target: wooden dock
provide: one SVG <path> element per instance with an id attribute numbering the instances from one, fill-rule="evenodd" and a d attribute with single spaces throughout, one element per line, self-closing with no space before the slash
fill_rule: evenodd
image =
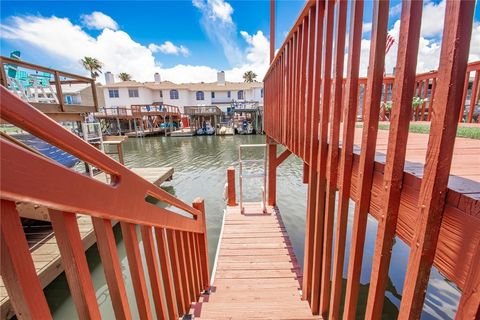
<path id="1" fill-rule="evenodd" d="M 172 180 L 173 175 L 174 171 L 174 167 L 155 167 L 153 168 L 130 168 L 134 173 L 138 175 L 155 185 L 160 186 L 163 182 Z M 96 174 L 95 178 L 101 181 L 106 181 L 106 177 L 105 173 L 101 173 L 97 175 Z"/>
<path id="2" fill-rule="evenodd" d="M 209 295 L 202 295 L 198 303 L 193 303 L 191 312 L 196 318 L 205 319 L 249 319 L 253 318 L 276 319 L 313 319 L 308 302 L 301 300 L 300 284 L 301 280 L 301 271 L 285 228 L 278 210 L 271 206 L 267 208 L 267 213 L 263 215 L 260 203 L 244 203 L 245 215 L 240 214 L 239 206 L 227 207 L 220 237 L 216 260 L 212 277 L 212 287 Z"/>
<path id="3" fill-rule="evenodd" d="M 156 127 L 158 128 L 152 128 L 146 129 L 142 131 L 137 131 L 127 132 L 125 135 L 129 137 L 142 137 L 156 135 L 163 135 L 161 134 L 167 135 L 171 133 L 171 131 L 166 128 Z"/>
<path id="4" fill-rule="evenodd" d="M 55 236 L 50 226 L 43 226 L 41 234 L 37 232 L 25 229 L 27 239 L 31 238 L 36 244 L 30 243 L 30 250 L 38 277 L 43 288 L 49 284 L 64 271 L 63 265 Z M 174 167 L 159 167 L 157 168 L 130 168 L 133 172 L 150 182 L 158 186 L 164 182 L 172 179 L 174 171 Z M 97 242 L 91 219 L 89 216 L 78 214 L 77 219 L 83 244 L 84 250 L 88 249 Z M 47 209 L 40 206 L 36 206 L 26 203 L 18 203 L 17 209 L 22 217 L 26 217 L 46 221 L 50 220 Z M 15 314 L 3 282 L 0 276 L 0 315 L 1 319 L 10 319 Z M 106 181 L 105 173 L 101 173 L 94 177 L 101 181 Z M 117 221 L 112 221 L 112 225 L 116 225 Z M 39 240 L 38 235 L 44 238 Z M 47 231 L 50 227 L 50 232 Z"/>

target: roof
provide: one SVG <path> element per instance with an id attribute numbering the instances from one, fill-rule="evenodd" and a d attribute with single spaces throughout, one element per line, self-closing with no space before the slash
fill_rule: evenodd
<path id="1" fill-rule="evenodd" d="M 263 82 L 253 82 L 249 83 L 243 82 L 225 82 L 225 85 L 220 85 L 216 82 L 206 83 L 185 83 L 177 84 L 170 81 L 163 81 L 159 83 L 151 82 L 145 82 L 145 83 L 134 81 L 126 81 L 105 85 L 102 87 L 108 88 L 143 87 L 154 90 L 166 90 L 175 89 L 179 90 L 202 91 L 218 91 L 241 90 L 245 90 L 257 88 L 263 88 Z"/>

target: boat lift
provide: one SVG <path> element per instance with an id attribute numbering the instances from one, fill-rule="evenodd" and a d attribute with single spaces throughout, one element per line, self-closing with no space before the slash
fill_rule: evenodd
<path id="1" fill-rule="evenodd" d="M 240 190 L 240 209 L 243 215 L 244 212 L 243 201 L 243 179 L 258 179 L 263 178 L 262 195 L 262 202 L 261 207 L 264 213 L 266 213 L 266 186 L 267 152 L 267 144 L 243 144 L 239 146 L 239 156 L 240 174 L 239 178 Z M 264 148 L 264 155 L 262 159 L 243 159 L 243 154 L 242 150 L 253 148 Z M 249 164 L 247 163 L 259 164 L 263 163 L 263 168 L 260 172 L 250 173 L 244 172 L 244 164 Z"/>

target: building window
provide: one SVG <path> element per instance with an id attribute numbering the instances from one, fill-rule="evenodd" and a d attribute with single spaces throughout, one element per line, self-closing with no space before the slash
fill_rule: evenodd
<path id="1" fill-rule="evenodd" d="M 170 99 L 175 100 L 175 99 L 179 99 L 179 95 L 178 90 L 173 89 L 175 90 L 170 90 Z"/>
<path id="2" fill-rule="evenodd" d="M 237 99 L 239 100 L 243 100 L 244 98 L 244 92 L 245 91 L 241 90 L 239 91 L 238 91 L 237 95 Z"/>
<path id="3" fill-rule="evenodd" d="M 264 96 L 264 90 L 262 87 L 261 92 L 261 98 L 265 97 Z"/>
<path id="4" fill-rule="evenodd" d="M 160 96 L 160 98 L 163 98 L 163 92 L 161 89 L 159 92 Z"/>
<path id="5" fill-rule="evenodd" d="M 227 93 L 227 97 L 230 98 L 231 98 L 231 91 L 228 91 Z"/>
<path id="6" fill-rule="evenodd" d="M 211 98 L 214 99 L 215 97 L 215 92 L 212 91 L 211 94 Z"/>
<path id="7" fill-rule="evenodd" d="M 197 91 L 196 94 L 196 100 L 204 100 L 204 92 L 202 91 Z"/>
<path id="8" fill-rule="evenodd" d="M 119 90 L 117 89 L 109 89 L 109 98 L 119 98 Z"/>
<path id="9" fill-rule="evenodd" d="M 132 98 L 137 98 L 139 97 L 139 93 L 138 88 L 129 88 L 128 91 L 129 97 Z"/>

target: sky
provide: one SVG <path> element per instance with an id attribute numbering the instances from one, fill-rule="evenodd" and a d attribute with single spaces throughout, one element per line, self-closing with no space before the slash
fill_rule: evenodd
<path id="1" fill-rule="evenodd" d="M 103 63 L 103 71 L 109 71 L 116 75 L 125 71 L 139 81 L 153 81 L 153 74 L 158 71 L 163 79 L 179 83 L 186 82 L 215 81 L 217 71 L 225 70 L 227 81 L 242 81 L 244 71 L 252 70 L 262 79 L 269 66 L 270 1 L 199 0 L 153 1 L 2 1 L 0 3 L 0 47 L 2 55 L 7 56 L 14 50 L 20 50 L 22 60 L 83 75 L 88 75 L 79 62 L 84 56 L 95 57 Z M 417 71 L 422 72 L 437 69 L 440 51 L 445 5 L 445 0 L 425 0 L 422 18 L 422 27 Z M 276 1 L 276 48 L 279 48 L 305 4 L 304 0 Z M 367 0 L 365 6 L 360 73 L 366 75 L 370 42 L 372 2 Z M 474 18 L 474 26 L 469 61 L 480 60 L 480 7 L 477 2 Z M 399 0 L 391 0 L 390 4 L 389 33 L 398 40 L 401 5 Z M 386 58 L 386 69 L 389 73 L 395 64 L 397 47 L 395 43 Z M 103 82 L 103 75 L 98 80 Z"/>

